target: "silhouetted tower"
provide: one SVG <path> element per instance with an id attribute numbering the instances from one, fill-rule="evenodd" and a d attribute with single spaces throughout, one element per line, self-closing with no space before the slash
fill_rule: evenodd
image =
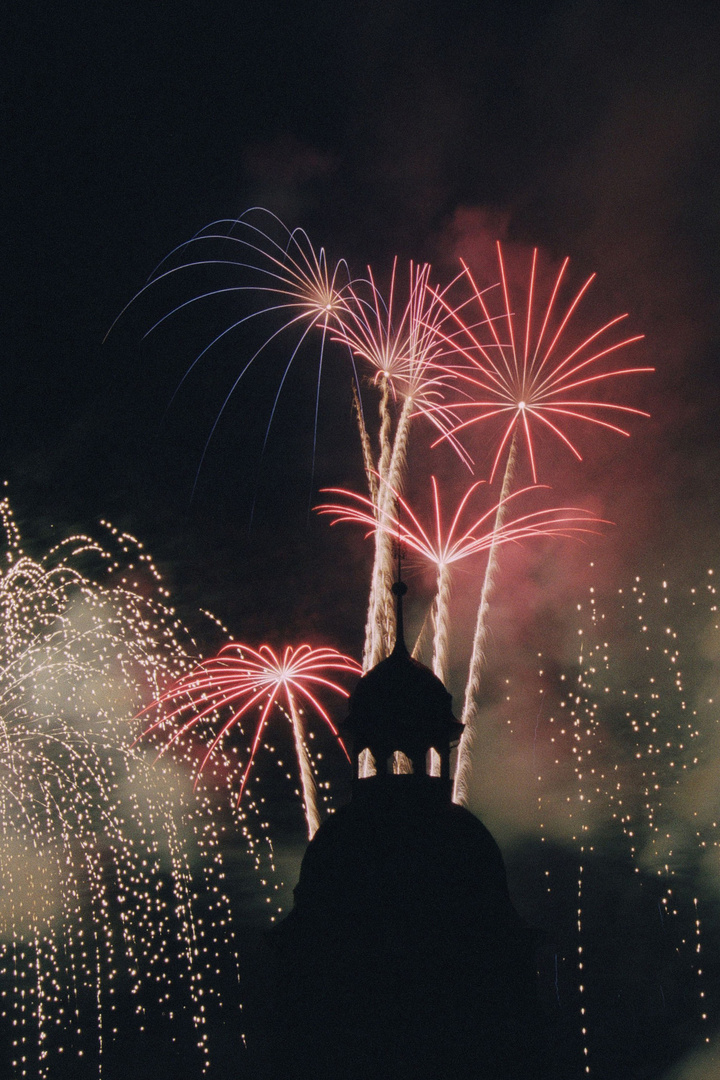
<path id="1" fill-rule="evenodd" d="M 443 792 L 450 789 L 450 753 L 458 744 L 463 727 L 452 714 L 452 698 L 442 683 L 428 668 L 411 658 L 405 644 L 403 630 L 402 599 L 407 587 L 401 580 L 392 587 L 397 599 L 397 639 L 392 653 L 361 679 L 350 699 L 349 715 L 343 730 L 351 736 L 353 751 L 354 798 L 359 794 L 357 783 L 375 777 L 414 775 L 417 783 L 422 776 L 443 781 Z"/>
<path id="2" fill-rule="evenodd" d="M 273 933 L 276 992 L 272 1029 L 267 1038 L 271 1053 L 263 1075 L 278 1080 L 536 1080 L 546 1075 L 535 985 L 534 935 L 522 922 L 510 902 L 502 856 L 489 831 L 471 813 L 451 801 L 450 756 L 463 728 L 452 715 L 450 695 L 435 674 L 409 656 L 402 633 L 402 583 L 396 583 L 399 633 L 392 654 L 361 678 L 351 698 L 345 730 L 351 735 L 354 773 L 352 800 L 323 823 L 305 852 L 293 910 Z"/>

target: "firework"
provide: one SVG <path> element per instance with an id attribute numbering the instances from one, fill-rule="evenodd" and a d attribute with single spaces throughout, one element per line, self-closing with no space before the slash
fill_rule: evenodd
<path id="1" fill-rule="evenodd" d="M 469 396 L 438 409 L 439 420 L 455 438 L 472 425 L 499 420 L 499 436 L 490 476 L 491 483 L 507 452 L 495 531 L 501 531 L 517 464 L 520 439 L 524 440 L 533 480 L 537 482 L 537 457 L 532 439 L 535 425 L 555 435 L 579 461 L 581 453 L 562 425 L 581 421 L 628 437 L 629 431 L 601 417 L 609 415 L 650 415 L 642 410 L 588 396 L 599 385 L 617 377 L 653 371 L 650 367 L 614 367 L 616 353 L 642 339 L 643 335 L 611 337 L 626 315 L 615 317 L 576 344 L 566 347 L 568 325 L 596 275 L 591 275 L 565 308 L 560 308 L 559 295 L 569 260 L 565 259 L 552 286 L 549 302 L 542 315 L 535 312 L 536 292 L 537 248 L 533 255 L 527 294 L 518 314 L 511 298 L 500 243 L 497 247 L 502 299 L 499 313 L 492 312 L 487 290 L 480 289 L 466 263 L 462 265 L 482 316 L 486 335 L 482 341 L 475 327 L 466 325 L 462 314 L 454 316 L 459 333 L 447 339 L 447 348 L 465 361 L 466 368 L 459 368 L 459 377 L 470 390 Z M 462 715 L 465 728 L 460 748 L 455 784 L 455 799 L 466 799 L 478 719 L 477 700 L 484 662 L 488 630 L 488 612 L 497 566 L 497 545 L 491 545 L 474 636 Z M 460 421 L 462 412 L 471 416 Z"/>
<path id="2" fill-rule="evenodd" d="M 495 546 L 536 536 L 563 536 L 592 531 L 588 526 L 599 523 L 589 512 L 577 508 L 565 507 L 537 511 L 516 516 L 497 529 L 486 531 L 488 522 L 497 516 L 498 506 L 494 504 L 468 525 L 461 524 L 469 504 L 483 482 L 473 483 L 461 500 L 451 519 L 449 527 L 445 530 L 437 480 L 432 476 L 434 515 L 434 536 L 430 535 L 408 503 L 397 490 L 393 490 L 392 511 L 377 506 L 371 499 L 343 489 L 326 489 L 327 493 L 341 496 L 345 502 L 319 505 L 316 509 L 320 514 L 332 515 L 332 523 L 353 522 L 366 526 L 371 534 L 380 531 L 436 568 L 436 585 L 433 607 L 434 636 L 432 666 L 436 675 L 444 681 L 447 672 L 450 606 L 450 570 L 453 565 L 471 556 L 488 550 Z M 506 503 L 532 489 L 526 488 L 505 497 Z"/>
<path id="3" fill-rule="evenodd" d="M 370 366 L 374 383 L 384 388 L 384 398 L 408 402 L 411 410 L 428 409 L 456 377 L 452 369 L 443 362 L 447 349 L 445 335 L 439 334 L 443 325 L 450 317 L 443 305 L 450 286 L 439 292 L 429 286 L 431 266 L 409 263 L 408 299 L 398 315 L 397 310 L 397 259 L 392 270 L 387 302 L 378 288 L 372 268 L 368 267 L 368 277 L 365 282 L 357 282 L 346 292 L 345 301 L 338 313 L 338 326 L 332 337 L 348 347 L 354 356 Z M 392 447 L 389 441 L 381 440 L 381 453 L 385 454 L 382 473 L 389 472 Z"/>
<path id="4" fill-rule="evenodd" d="M 181 769 L 170 765 L 154 771 L 147 754 L 131 750 L 128 720 L 144 696 L 155 693 L 189 664 L 188 642 L 158 580 L 148 595 L 148 582 L 158 575 L 149 557 L 132 538 L 108 527 L 104 544 L 85 536 L 71 537 L 37 561 L 26 555 L 6 499 L 0 505 L 8 541 L 0 586 L 0 872 L 3 878 L 0 905 L 0 1025 L 5 1030 L 9 1076 L 49 1078 L 72 1053 L 78 1053 L 74 1075 L 99 1077 L 111 1046 L 139 1034 L 158 1009 L 195 1029 L 195 1044 L 208 1067 L 207 1008 L 221 1007 L 215 973 L 236 963 L 221 927 L 230 916 L 209 800 L 195 801 Z M 217 901 L 208 910 L 195 889 L 216 888 Z M 102 584 L 87 575 L 90 562 L 96 565 Z"/>
<path id="5" fill-rule="evenodd" d="M 345 260 L 330 265 L 324 248 L 316 250 L 304 229 L 289 230 L 272 212 L 255 207 L 236 219 L 224 219 L 210 223 L 164 258 L 143 287 L 116 318 L 113 327 L 128 308 L 148 291 L 180 275 L 210 269 L 240 277 L 234 283 L 195 294 L 165 313 L 146 333 L 146 337 L 169 319 L 192 305 L 220 296 L 237 299 L 245 294 L 261 302 L 223 327 L 191 362 L 176 390 L 175 395 L 198 363 L 227 337 L 250 323 L 268 316 L 276 322 L 261 345 L 243 362 L 218 412 L 207 439 L 198 472 L 214 434 L 232 396 L 255 363 L 277 339 L 288 333 L 294 335 L 292 348 L 279 382 L 267 424 L 264 448 L 287 376 L 306 339 L 316 331 L 319 335 L 317 396 L 319 394 L 326 340 L 345 306 L 345 294 L 350 284 Z M 318 401 L 316 397 L 315 432 L 317 428 Z"/>
<path id="6" fill-rule="evenodd" d="M 718 1004 L 706 972 L 715 962 L 703 920 L 716 911 L 718 834 L 716 771 L 718 598 L 714 572 L 709 570 L 704 581 L 680 587 L 668 580 L 644 580 L 639 576 L 614 591 L 597 588 L 597 580 L 579 600 L 571 655 L 560 664 L 545 652 L 538 653 L 539 689 L 545 706 L 536 726 L 536 741 L 542 748 L 537 764 L 538 804 L 542 840 L 560 836 L 575 843 L 579 858 L 577 885 L 577 958 L 584 1031 L 593 1018 L 586 999 L 592 993 L 585 949 L 590 922 L 600 914 L 588 901 L 588 877 L 593 851 L 600 851 L 600 837 L 628 863 L 645 892 L 653 896 L 665 943 L 672 942 L 671 958 L 663 974 L 667 988 L 684 987 L 676 1012 L 708 1042 L 708 1021 Z M 663 1026 L 671 1019 L 663 1010 Z"/>
<path id="7" fill-rule="evenodd" d="M 358 286 L 349 290 L 334 337 L 348 347 L 355 358 L 367 364 L 373 372 L 373 381 L 380 389 L 379 457 L 374 459 L 362 409 L 356 397 L 356 408 L 369 493 L 380 518 L 393 515 L 395 492 L 404 488 L 411 419 L 423 414 L 436 424 L 444 392 L 456 374 L 442 362 L 446 349 L 447 335 L 441 335 L 441 328 L 448 318 L 445 299 L 454 282 L 440 292 L 429 287 L 430 266 L 410 264 L 407 302 L 397 311 L 397 259 L 393 265 L 387 302 L 377 287 L 372 269 L 368 267 L 367 296 Z M 392 553 L 390 539 L 383 529 L 375 532 L 375 551 L 367 619 L 363 663 L 365 670 L 377 663 L 390 650 L 394 633 L 394 607 L 390 598 L 392 579 Z M 393 426 L 392 403 L 399 403 L 399 413 Z M 459 444 L 449 436 L 462 456 L 469 461 Z"/>
<path id="8" fill-rule="evenodd" d="M 329 647 L 313 648 L 309 645 L 288 646 L 280 656 L 267 644 L 257 650 L 238 643 L 230 643 L 214 658 L 204 661 L 174 684 L 143 712 L 158 708 L 161 715 L 148 727 L 147 732 L 173 730 L 167 745 L 172 745 L 206 719 L 218 725 L 198 769 L 198 777 L 229 732 L 234 728 L 241 729 L 245 717 L 257 709 L 259 713 L 241 780 L 238 801 L 242 798 L 266 724 L 275 710 L 283 711 L 291 724 L 301 781 L 308 834 L 311 839 L 320 823 L 316 786 L 310 754 L 305 735 L 302 702 L 324 721 L 347 754 L 333 722 L 317 694 L 329 691 L 347 697 L 349 691 L 328 676 L 330 672 L 358 673 L 360 669 L 356 661 Z M 229 716 L 223 720 L 220 714 L 227 709 Z"/>
<path id="9" fill-rule="evenodd" d="M 327 339 L 343 345 L 352 363 L 354 396 L 364 462 L 371 498 L 383 501 L 404 486 L 411 419 L 420 413 L 437 425 L 469 466 L 470 459 L 448 428 L 442 402 L 443 394 L 457 373 L 442 361 L 449 343 L 459 332 L 453 324 L 473 297 L 451 307 L 447 301 L 455 281 L 442 289 L 429 288 L 430 266 L 410 263 L 406 301 L 398 302 L 397 259 L 393 266 L 387 299 L 381 294 L 371 267 L 365 279 L 352 279 L 344 259 L 330 267 L 323 248 L 316 251 L 304 230 L 289 230 L 271 213 L 255 207 L 236 220 L 213 222 L 165 257 L 135 298 L 181 274 L 209 268 L 239 276 L 239 282 L 193 295 L 167 312 L 149 329 L 149 333 L 189 306 L 217 296 L 246 297 L 257 304 L 228 323 L 199 353 L 183 377 L 182 383 L 204 356 L 229 335 L 254 320 L 271 319 L 266 339 L 240 366 L 209 433 L 197 473 L 225 408 L 249 370 L 273 342 L 290 333 L 292 349 L 280 376 L 263 442 L 263 453 L 287 375 L 307 337 L 318 332 L 318 382 L 315 403 L 315 434 L 317 425 L 321 376 Z M 387 537 L 378 530 L 363 658 L 365 671 L 387 653 L 394 634 L 394 609 L 390 597 L 392 555 Z M 365 421 L 355 363 L 369 366 L 380 392 L 379 444 L 376 461 Z M 376 474 L 387 486 L 377 485 Z M 464 330 L 476 331 L 474 324 Z"/>
<path id="10" fill-rule="evenodd" d="M 587 396 L 599 385 L 617 377 L 654 371 L 653 367 L 613 367 L 616 353 L 643 339 L 643 334 L 613 339 L 611 334 L 627 317 L 626 313 L 612 319 L 574 346 L 563 347 L 571 319 L 595 277 L 591 275 L 566 308 L 556 316 L 556 305 L 569 261 L 566 257 L 554 282 L 548 304 L 542 316 L 535 313 L 537 249 L 534 251 L 526 299 L 518 316 L 510 295 L 500 243 L 497 247 L 503 305 L 499 314 L 491 314 L 487 290 L 480 289 L 466 263 L 462 266 L 481 312 L 487 337 L 481 341 L 475 327 L 466 325 L 461 315 L 454 316 L 459 332 L 447 340 L 448 349 L 467 362 L 466 368 L 457 370 L 471 392 L 471 398 L 450 403 L 450 410 L 471 412 L 469 418 L 448 427 L 453 436 L 473 425 L 500 417 L 500 435 L 491 471 L 491 482 L 516 432 L 523 434 L 533 478 L 537 483 L 537 462 L 531 430 L 537 425 L 554 434 L 579 461 L 582 454 L 561 424 L 578 420 L 628 437 L 629 431 L 601 416 L 622 414 L 649 417 L 643 410 Z"/>

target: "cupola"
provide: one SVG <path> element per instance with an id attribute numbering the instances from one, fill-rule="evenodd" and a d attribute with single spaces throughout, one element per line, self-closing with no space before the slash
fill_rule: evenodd
<path id="1" fill-rule="evenodd" d="M 410 656 L 404 641 L 402 599 L 408 588 L 401 580 L 392 585 L 397 605 L 397 637 L 392 653 L 361 678 L 350 698 L 348 717 L 344 728 L 352 737 L 354 781 L 361 783 L 373 777 L 378 781 L 408 775 L 450 782 L 450 751 L 457 746 L 463 727 L 452 714 L 452 698 L 439 678 L 428 668 Z"/>

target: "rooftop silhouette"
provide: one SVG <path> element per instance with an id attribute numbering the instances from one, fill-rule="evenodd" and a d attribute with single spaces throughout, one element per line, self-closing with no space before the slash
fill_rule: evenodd
<path id="1" fill-rule="evenodd" d="M 451 801 L 451 756 L 463 729 L 452 714 L 450 695 L 435 674 L 409 656 L 402 633 L 402 582 L 395 585 L 398 602 L 397 639 L 392 654 L 361 678 L 351 697 L 345 730 L 351 738 L 354 769 L 352 799 L 323 823 L 305 852 L 292 911 L 271 934 L 275 985 L 262 1075 L 285 1080 L 364 1080 L 368 1077 L 422 1080 L 539 1080 L 547 1076 L 534 966 L 535 934 L 522 921 L 511 904 L 501 852 L 487 828 L 468 811 Z"/>

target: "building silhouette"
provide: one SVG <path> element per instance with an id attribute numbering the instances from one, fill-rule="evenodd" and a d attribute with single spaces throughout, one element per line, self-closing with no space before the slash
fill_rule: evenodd
<path id="1" fill-rule="evenodd" d="M 398 637 L 392 653 L 361 679 L 351 697 L 346 725 L 354 768 L 352 799 L 322 824 L 304 854 L 293 910 L 271 934 L 273 995 L 265 1030 L 262 1073 L 269 1080 L 383 1080 L 540 1080 L 548 1075 L 536 995 L 535 934 L 521 921 L 510 900 L 501 852 L 485 825 L 451 799 L 451 756 L 463 728 L 452 715 L 450 695 L 435 674 L 409 656 L 402 635 L 402 583 L 394 585 L 398 601 Z"/>

